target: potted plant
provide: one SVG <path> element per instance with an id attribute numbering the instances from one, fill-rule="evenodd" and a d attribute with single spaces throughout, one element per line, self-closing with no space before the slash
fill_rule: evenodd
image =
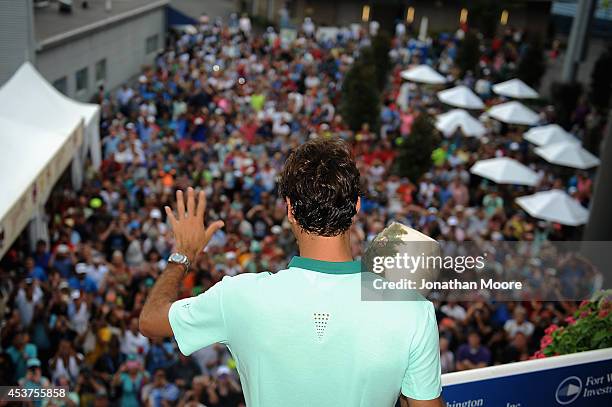
<path id="1" fill-rule="evenodd" d="M 575 314 L 565 319 L 565 326 L 551 325 L 545 330 L 545 334 L 540 343 L 540 349 L 531 358 L 536 359 L 585 351 L 612 347 L 612 290 L 598 292 L 590 301 L 583 300 Z"/>

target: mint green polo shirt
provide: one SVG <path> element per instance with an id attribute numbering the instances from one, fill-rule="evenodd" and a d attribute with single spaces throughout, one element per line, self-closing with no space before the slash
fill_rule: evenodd
<path id="1" fill-rule="evenodd" d="M 335 407 L 341 406 L 393 407 L 400 392 L 410 398 L 420 400 L 436 399 L 441 392 L 438 332 L 433 305 L 428 301 L 361 301 L 361 262 L 327 262 L 294 256 L 286 270 L 275 273 L 248 273 L 227 277 L 200 295 L 173 302 L 169 312 L 169 320 L 180 351 L 187 355 L 214 343 L 226 344 L 236 362 L 247 405 L 251 407 L 275 407 L 298 406 Z"/>

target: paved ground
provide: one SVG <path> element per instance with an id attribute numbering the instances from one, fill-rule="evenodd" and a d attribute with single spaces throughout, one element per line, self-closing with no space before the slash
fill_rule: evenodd
<path id="1" fill-rule="evenodd" d="M 156 3 L 161 0 L 112 0 L 112 8 L 108 12 L 105 7 L 106 0 L 88 0 L 88 8 L 84 10 L 81 6 L 83 0 L 73 0 L 72 14 L 59 13 L 57 3 L 52 3 L 50 6 L 35 10 L 34 17 L 35 37 L 38 42 L 43 41 L 58 35 L 126 13 Z M 197 18 L 204 12 L 213 17 L 221 16 L 225 18 L 238 7 L 238 0 L 170 0 L 170 5 L 186 15 Z"/>
<path id="2" fill-rule="evenodd" d="M 159 0 L 112 0 L 112 7 L 110 11 L 106 11 L 105 6 L 106 0 L 89 0 L 87 9 L 81 8 L 82 0 L 73 0 L 72 14 L 59 13 L 57 3 L 53 3 L 47 7 L 39 9 L 35 9 L 34 17 L 35 37 L 37 41 L 45 40 L 57 35 L 61 34 L 126 13 L 151 4 L 157 3 Z"/>
<path id="3" fill-rule="evenodd" d="M 188 16 L 195 18 L 197 18 L 203 13 L 205 13 L 212 17 L 217 17 L 219 16 L 224 18 L 228 17 L 230 13 L 237 10 L 238 4 L 238 0 L 171 0 L 171 6 Z"/>

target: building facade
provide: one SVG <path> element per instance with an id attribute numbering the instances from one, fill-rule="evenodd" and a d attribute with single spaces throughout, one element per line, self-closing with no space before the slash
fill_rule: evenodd
<path id="1" fill-rule="evenodd" d="M 473 17 L 484 12 L 490 13 L 491 22 L 501 30 L 506 26 L 544 34 L 549 27 L 541 22 L 547 20 L 550 14 L 551 0 L 537 0 L 490 2 L 484 7 L 482 2 L 474 2 L 459 0 L 381 0 L 371 1 L 339 0 L 335 1 L 321 0 L 294 0 L 287 2 L 283 0 L 251 0 L 246 8 L 249 12 L 277 23 L 280 8 L 287 4 L 289 12 L 295 22 L 301 22 L 306 15 L 312 17 L 319 26 L 342 26 L 362 21 L 367 15 L 367 20 L 377 20 L 383 29 L 391 31 L 399 20 L 415 26 L 417 31 L 424 16 L 428 19 L 428 32 L 453 31 L 458 28 L 462 14 L 469 26 L 473 21 Z"/>
<path id="2" fill-rule="evenodd" d="M 24 1 L 0 0 L 15 5 L 9 10 L 12 15 L 20 17 L 19 22 L 6 29 L 12 33 L 10 37 L 0 35 L 0 46 L 8 52 L 0 52 L 0 84 L 10 77 L 25 60 L 30 60 L 44 77 L 63 93 L 72 98 L 84 101 L 91 99 L 100 85 L 112 89 L 139 73 L 143 65 L 150 64 L 157 53 L 164 47 L 166 30 L 166 6 L 170 0 L 132 0 L 128 2 L 90 1 L 86 9 L 80 7 L 78 2 L 74 2 L 72 14 L 61 13 L 52 5 L 39 9 L 34 9 L 30 0 Z M 6 9 L 2 7 L 2 20 L 12 20 Z M 29 38 L 27 32 L 33 33 Z M 28 21 L 28 11 L 31 17 Z"/>
<path id="3" fill-rule="evenodd" d="M 8 0 L 0 0 L 0 85 L 4 83 L 21 65 L 26 60 L 33 61 L 34 57 L 35 43 L 33 27 L 33 9 L 32 0 L 24 0 L 20 1 Z"/>

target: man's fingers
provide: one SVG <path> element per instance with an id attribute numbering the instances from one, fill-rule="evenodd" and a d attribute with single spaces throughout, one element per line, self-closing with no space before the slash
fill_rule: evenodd
<path id="1" fill-rule="evenodd" d="M 176 219 L 173 212 L 171 208 L 167 206 L 164 207 L 168 219 L 170 223 L 174 230 L 175 222 L 176 224 Z"/>
<path id="2" fill-rule="evenodd" d="M 185 210 L 183 192 L 182 190 L 177 190 L 176 194 L 177 208 L 178 218 L 179 220 L 184 218 L 185 216 Z"/>
<path id="3" fill-rule="evenodd" d="M 206 234 L 206 242 L 208 243 L 216 231 L 223 227 L 224 226 L 224 222 L 220 220 L 218 220 L 209 225 L 206 229 L 205 236 Z"/>
<path id="4" fill-rule="evenodd" d="M 187 190 L 187 217 L 194 217 L 195 215 L 195 201 L 194 190 L 191 186 Z"/>
<path id="5" fill-rule="evenodd" d="M 198 200 L 196 212 L 196 216 L 199 218 L 203 219 L 206 207 L 206 196 L 204 191 L 203 190 L 199 192 L 198 196 Z"/>

